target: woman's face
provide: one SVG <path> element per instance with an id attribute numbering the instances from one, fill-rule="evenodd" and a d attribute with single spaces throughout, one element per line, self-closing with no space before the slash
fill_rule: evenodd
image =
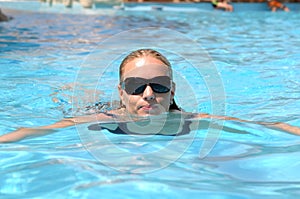
<path id="1" fill-rule="evenodd" d="M 171 78 L 171 73 L 169 68 L 164 63 L 157 59 L 153 57 L 149 56 L 146 56 L 138 58 L 132 60 L 125 65 L 123 69 L 123 81 L 131 77 L 137 77 L 145 79 L 150 81 L 146 88 L 139 94 L 135 94 L 127 93 L 119 84 L 119 94 L 122 102 L 125 106 L 128 113 L 142 116 L 151 115 L 157 115 L 169 111 L 169 106 L 173 99 L 175 90 L 175 85 L 170 79 L 169 84 L 171 87 L 169 92 L 163 93 L 159 93 L 154 91 L 151 86 L 151 79 L 160 76 L 166 76 Z"/>

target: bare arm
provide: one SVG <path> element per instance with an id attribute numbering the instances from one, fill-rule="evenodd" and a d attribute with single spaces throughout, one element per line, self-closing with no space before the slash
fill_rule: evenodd
<path id="1" fill-rule="evenodd" d="M 296 135 L 300 135 L 300 127 L 297 126 L 293 126 L 286 123 L 280 122 L 265 122 L 253 121 L 245 120 L 237 118 L 225 116 L 220 116 L 205 114 L 198 114 L 197 117 L 200 118 L 206 118 L 215 119 L 226 120 L 242 122 L 249 123 L 257 124 L 269 127 L 269 128 L 279 130 L 284 131 L 288 133 Z"/>
<path id="2" fill-rule="evenodd" d="M 64 128 L 68 127 L 73 126 L 76 124 L 80 124 L 84 123 L 100 121 L 112 121 L 113 117 L 113 115 L 104 113 L 99 113 L 101 114 L 87 116 L 77 117 L 64 119 L 55 123 L 50 125 L 33 128 L 23 128 L 17 129 L 17 130 L 7 134 L 0 136 L 0 143 L 18 141 L 25 138 L 30 137 L 40 136 L 52 133 L 56 131 L 56 129 Z"/>

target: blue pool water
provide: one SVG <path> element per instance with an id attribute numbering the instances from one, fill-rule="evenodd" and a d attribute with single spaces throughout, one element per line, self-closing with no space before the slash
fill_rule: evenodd
<path id="1" fill-rule="evenodd" d="M 119 77 L 116 70 L 120 55 L 110 56 L 116 51 L 130 46 L 123 35 L 125 30 L 136 36 L 130 42 L 143 46 L 150 41 L 162 46 L 167 53 L 176 49 L 187 49 L 183 57 L 200 63 L 202 58 L 196 56 L 199 50 L 207 52 L 212 61 L 208 64 L 216 67 L 218 76 L 208 73 L 211 77 L 220 77 L 222 85 L 205 85 L 204 78 L 195 74 L 194 67 L 186 67 L 186 63 L 171 54 L 171 58 L 179 80 L 184 79 L 189 82 L 197 103 L 192 103 L 187 99 L 190 95 L 177 83 L 178 100 L 185 109 L 213 113 L 210 89 L 223 88 L 225 95 L 225 104 L 224 111 L 226 115 L 257 121 L 279 121 L 300 126 L 299 112 L 300 102 L 300 45 L 300 16 L 299 12 L 277 12 L 259 11 L 228 13 L 203 9 L 196 12 L 124 10 L 100 9 L 84 10 L 77 5 L 71 10 L 55 5 L 51 8 L 37 2 L 22 3 L 17 5 L 12 2 L 0 2 L 0 6 L 5 13 L 14 17 L 12 21 L 0 24 L 0 74 L 1 78 L 0 113 L 0 135 L 24 126 L 29 127 L 49 124 L 66 117 L 86 112 L 85 107 L 99 100 L 105 103 L 115 100 L 113 87 Z M 200 157 L 201 147 L 206 138 L 206 129 L 197 130 L 193 135 L 180 136 L 176 141 L 173 137 L 157 136 L 139 138 L 115 135 L 103 132 L 111 143 L 101 142 L 94 150 L 104 154 L 105 161 L 89 152 L 79 129 L 74 127 L 59 130 L 54 134 L 25 140 L 14 143 L 0 145 L 0 198 L 180 198 L 296 198 L 300 193 L 300 137 L 261 126 L 234 122 L 226 122 L 225 127 L 215 145 L 205 158 Z M 144 155 L 171 142 L 177 144 L 168 146 L 169 151 L 149 157 Z M 188 142 L 182 154 L 169 164 L 163 164 L 173 158 L 169 154 Z M 155 30 L 147 31 L 149 27 L 163 28 L 168 34 L 152 37 Z M 125 150 L 131 155 L 130 159 L 115 154 L 116 148 Z M 74 95 L 80 100 L 79 107 L 73 107 L 72 99 Z M 90 84 L 90 80 L 97 80 L 99 69 L 103 75 L 97 83 Z M 112 64 L 111 69 L 103 71 L 107 63 Z M 177 36 L 182 36 L 182 39 L 171 39 Z M 80 83 L 76 88 L 73 82 Z"/>

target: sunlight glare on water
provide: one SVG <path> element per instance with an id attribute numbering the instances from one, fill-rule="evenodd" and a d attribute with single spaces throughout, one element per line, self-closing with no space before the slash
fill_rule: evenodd
<path id="1" fill-rule="evenodd" d="M 300 16 L 298 12 L 282 13 L 273 13 L 261 11 L 226 13 L 210 10 L 200 10 L 196 12 L 158 11 L 140 11 L 101 9 L 84 10 L 77 6 L 69 10 L 56 5 L 50 8 L 37 2 L 15 4 L 7 2 L 0 2 L 0 6 L 5 13 L 14 17 L 12 21 L 0 24 L 0 75 L 1 79 L 0 112 L 0 133 L 4 134 L 23 126 L 29 127 L 49 124 L 66 117 L 72 116 L 72 102 L 74 83 L 79 70 L 88 55 L 96 51 L 107 55 L 124 43 L 112 42 L 103 49 L 96 49 L 101 42 L 118 33 L 138 28 L 155 27 L 167 28 L 184 34 L 208 52 L 222 79 L 226 97 L 226 115 L 252 120 L 286 122 L 300 127 L 299 113 L 300 101 L 299 79 L 300 47 L 300 27 L 294 24 L 299 24 Z M 141 152 L 146 153 L 159 148 L 174 140 L 171 136 L 155 136 L 136 139 L 128 135 L 116 135 L 105 131 L 92 133 L 103 133 L 110 141 L 109 145 L 101 140 L 99 147 L 109 154 L 114 154 L 113 145 L 120 149 L 132 152 L 132 159 L 115 166 L 125 168 L 123 172 L 103 164 L 87 151 L 77 132 L 75 127 L 57 130 L 57 133 L 13 143 L 0 145 L 0 196 L 4 198 L 33 198 L 37 197 L 70 198 L 94 198 L 98 197 L 133 198 L 153 197 L 158 198 L 282 198 L 294 198 L 299 197 L 300 139 L 296 136 L 258 125 L 226 121 L 220 139 L 206 158 L 199 158 L 199 152 L 206 136 L 207 128 L 198 130 L 194 139 L 185 134 L 176 140 L 178 147 L 170 148 L 174 151 L 187 141 L 192 141 L 190 145 L 178 159 L 167 166 L 149 173 L 140 173 L 134 172 L 147 168 L 157 168 L 172 157 L 163 154 L 159 158 L 146 159 Z M 211 113 L 210 95 L 204 81 L 190 69 L 172 57 L 174 67 L 181 69 L 181 74 L 194 88 L 199 104 L 191 104 L 199 111 Z M 95 90 L 83 89 L 79 98 L 82 102 L 82 114 L 87 111 L 84 107 L 95 104 L 95 99 L 105 104 L 112 91 L 111 85 L 115 84 L 118 78 L 118 70 L 107 72 L 103 86 L 98 86 L 97 97 L 88 98 Z M 165 47 L 174 48 L 185 44 L 180 41 L 172 41 Z M 99 76 L 91 68 L 87 68 L 87 79 Z M 182 98 L 180 104 L 183 108 L 190 102 Z M 149 40 L 157 39 L 148 34 L 144 39 Z M 195 47 L 191 45 L 189 53 L 193 56 Z M 117 159 L 107 157 L 109 162 L 115 163 Z M 101 63 L 95 62 L 95 66 L 104 67 Z M 179 88 L 178 93 L 189 95 Z M 82 88 L 91 88 L 87 82 Z"/>

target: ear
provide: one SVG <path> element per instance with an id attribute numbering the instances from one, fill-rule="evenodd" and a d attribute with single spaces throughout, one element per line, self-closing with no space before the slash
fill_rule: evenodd
<path id="1" fill-rule="evenodd" d="M 118 86 L 118 90 L 120 99 L 121 105 L 124 105 L 124 90 L 122 89 L 120 83 Z"/>
<path id="2" fill-rule="evenodd" d="M 172 86 L 170 99 L 171 103 L 173 100 L 175 95 L 176 85 L 173 81 L 172 83 Z"/>

